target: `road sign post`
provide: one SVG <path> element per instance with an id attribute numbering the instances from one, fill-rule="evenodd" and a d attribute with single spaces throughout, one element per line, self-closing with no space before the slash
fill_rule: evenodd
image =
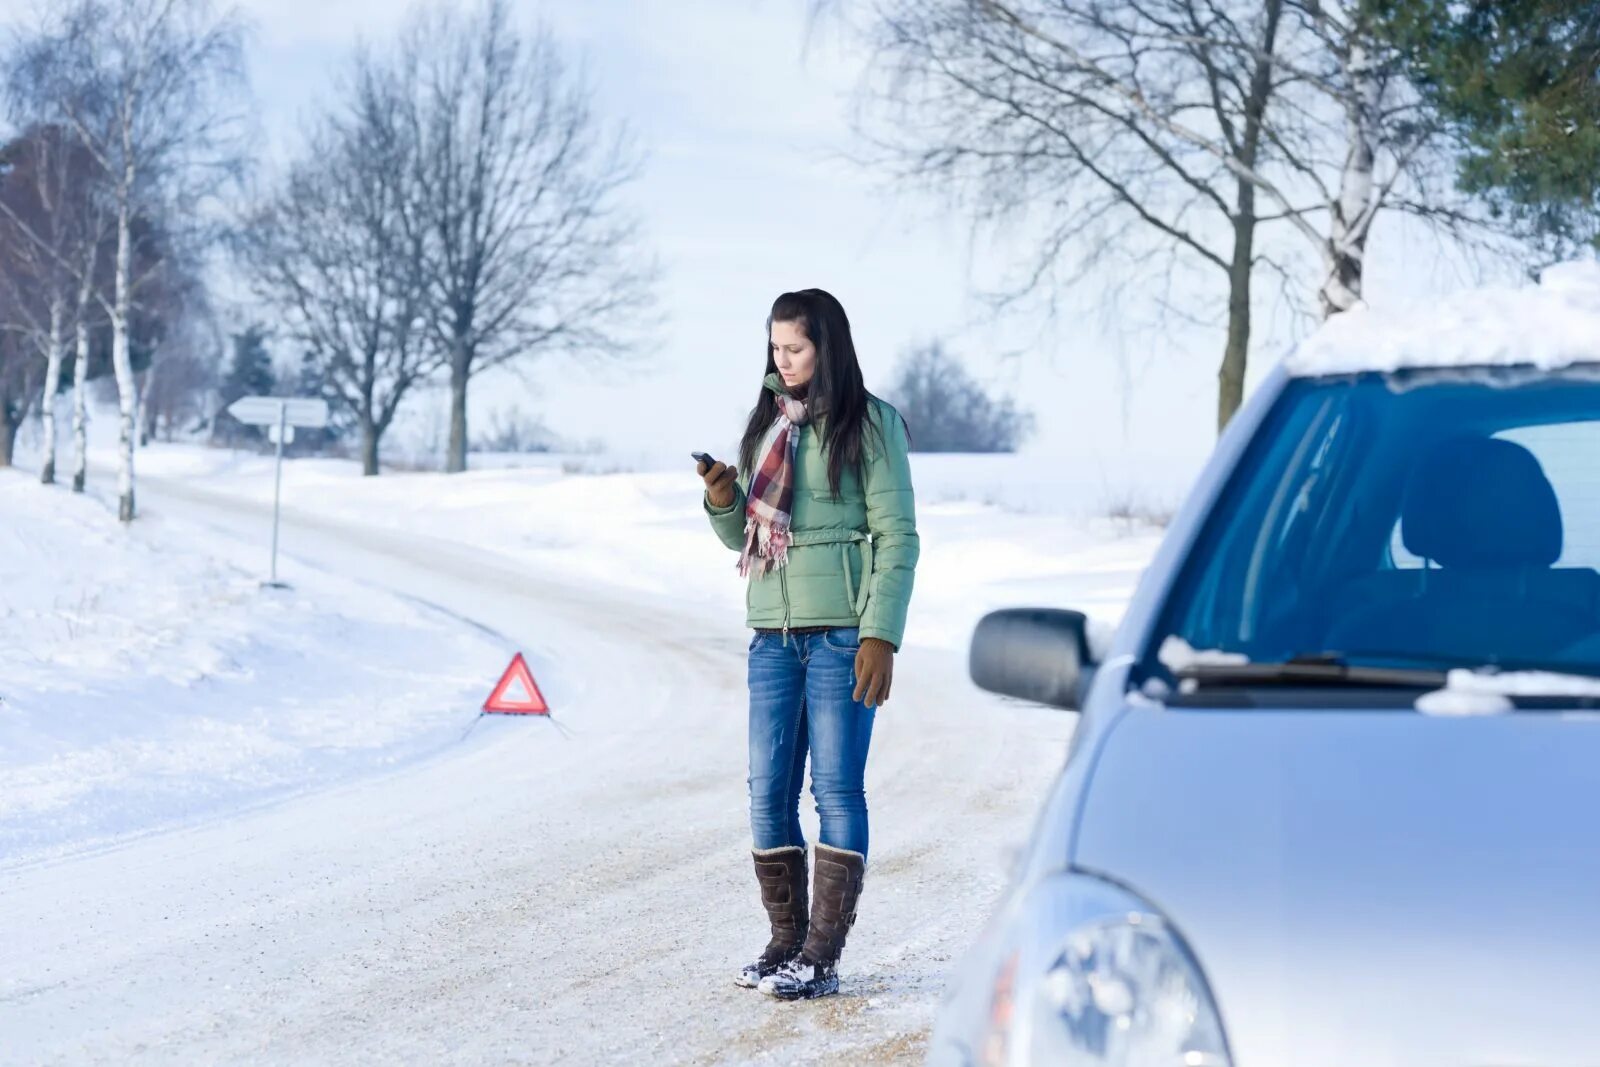
<path id="1" fill-rule="evenodd" d="M 327 402 L 322 399 L 254 396 L 240 398 L 227 408 L 227 412 L 239 421 L 247 424 L 268 426 L 270 435 L 276 444 L 274 502 L 270 578 L 266 585 L 283 589 L 287 585 L 278 581 L 276 569 L 281 493 L 281 474 L 284 442 L 294 440 L 292 427 L 301 426 L 315 428 L 327 426 L 329 414 Z"/>
<path id="2" fill-rule="evenodd" d="M 282 461 L 287 414 L 287 405 L 279 405 L 279 420 L 277 424 L 275 466 L 274 507 L 271 560 L 269 584 L 274 587 L 281 587 L 276 575 L 276 562 L 278 542 L 281 489 L 281 477 Z"/>

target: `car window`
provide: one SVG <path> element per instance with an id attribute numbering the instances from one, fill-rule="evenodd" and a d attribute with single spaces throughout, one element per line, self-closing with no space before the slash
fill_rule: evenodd
<path id="1" fill-rule="evenodd" d="M 1254 661 L 1277 661 L 1298 655 L 1337 652 L 1351 662 L 1401 666 L 1496 665 L 1600 672 L 1600 381 L 1587 369 L 1559 375 L 1508 372 L 1377 374 L 1291 381 L 1229 479 L 1164 608 L 1153 648 L 1172 635 L 1194 648 L 1241 653 Z"/>
<path id="2" fill-rule="evenodd" d="M 1494 435 L 1525 446 L 1538 460 L 1554 490 L 1564 522 L 1564 544 L 1558 566 L 1600 568 L 1600 420 L 1581 420 L 1547 425 L 1516 427 Z M 1403 568 L 1422 568 L 1426 561 L 1406 550 L 1398 517 L 1389 535 L 1393 566 Z"/>
<path id="3" fill-rule="evenodd" d="M 1549 425 L 1514 428 L 1499 435 L 1526 446 L 1538 458 L 1554 489 L 1563 516 L 1565 537 L 1560 566 L 1600 568 L 1600 418 Z"/>

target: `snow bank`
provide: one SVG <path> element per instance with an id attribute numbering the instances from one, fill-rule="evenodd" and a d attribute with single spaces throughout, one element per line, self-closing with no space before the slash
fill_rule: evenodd
<path id="1" fill-rule="evenodd" d="M 473 717 L 507 657 L 496 642 L 448 617 L 326 575 L 300 574 L 292 591 L 260 588 L 266 541 L 245 546 L 151 515 L 124 529 L 101 501 L 40 484 L 20 471 L 0 470 L 0 797 L 0 865 L 82 847 L 137 831 L 186 822 L 412 758 L 455 740 Z"/>
<path id="2" fill-rule="evenodd" d="M 735 554 L 717 542 L 701 509 L 701 485 L 686 457 L 683 469 L 602 474 L 566 474 L 557 466 L 472 470 L 459 474 L 389 471 L 364 479 L 352 461 L 307 458 L 285 462 L 282 497 L 288 510 L 361 522 L 375 528 L 486 547 L 533 571 L 575 576 L 725 620 L 743 620 L 745 582 L 734 571 Z M 1159 542 L 1162 530 L 1137 520 L 1104 518 L 1093 495 L 1050 491 L 1050 466 L 1028 457 L 917 454 L 913 458 L 921 552 L 907 642 L 963 652 L 981 613 L 999 607 L 1027 605 L 1070 607 L 1084 612 L 1104 630 L 1119 621 L 1139 576 Z M 141 470 L 152 479 L 178 478 L 195 490 L 271 504 L 272 458 L 189 446 L 153 445 L 141 454 Z"/>
<path id="3" fill-rule="evenodd" d="M 1463 291 L 1444 298 L 1379 309 L 1363 305 L 1331 319 L 1292 352 L 1284 366 L 1297 377 L 1421 367 L 1530 365 L 1547 369 L 1600 359 L 1600 261 L 1581 261 L 1552 266 L 1543 272 L 1540 284 L 1521 288 L 1491 287 Z"/>

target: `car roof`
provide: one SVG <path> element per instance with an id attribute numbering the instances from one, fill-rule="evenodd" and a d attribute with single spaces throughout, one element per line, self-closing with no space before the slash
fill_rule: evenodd
<path id="1" fill-rule="evenodd" d="M 1499 286 L 1463 290 L 1445 297 L 1378 307 L 1363 305 L 1334 316 L 1292 351 L 1283 363 L 1285 371 L 1296 378 L 1417 368 L 1528 367 L 1551 370 L 1583 363 L 1600 363 L 1600 260 L 1585 260 L 1551 266 L 1542 272 L 1538 284 L 1519 287 Z"/>

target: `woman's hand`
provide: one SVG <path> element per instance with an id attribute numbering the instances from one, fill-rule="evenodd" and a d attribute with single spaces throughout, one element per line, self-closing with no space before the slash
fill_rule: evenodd
<path id="1" fill-rule="evenodd" d="M 708 469 L 703 462 L 697 462 L 697 470 L 704 480 L 709 501 L 713 507 L 723 508 L 731 505 L 734 499 L 734 487 L 737 469 L 717 460 Z"/>
<path id="2" fill-rule="evenodd" d="M 889 642 L 878 638 L 868 637 L 862 640 L 855 659 L 854 670 L 857 682 L 853 695 L 854 700 L 860 702 L 865 694 L 867 706 L 879 706 L 889 699 L 893 670 L 894 646 Z"/>

